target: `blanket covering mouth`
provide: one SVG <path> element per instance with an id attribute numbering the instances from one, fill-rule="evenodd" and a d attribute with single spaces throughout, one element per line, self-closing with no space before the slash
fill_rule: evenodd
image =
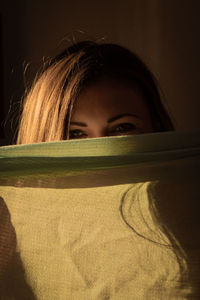
<path id="1" fill-rule="evenodd" d="M 5 300 L 26 299 L 51 300 L 86 300 L 193 299 L 200 299 L 200 238 L 199 234 L 200 226 L 199 215 L 200 203 L 200 131 L 176 132 L 156 133 L 139 135 L 64 141 L 0 147 L 0 299 Z"/>

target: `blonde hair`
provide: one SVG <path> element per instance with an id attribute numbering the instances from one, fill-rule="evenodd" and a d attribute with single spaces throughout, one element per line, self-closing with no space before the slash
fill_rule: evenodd
<path id="1" fill-rule="evenodd" d="M 69 81 L 66 87 L 66 79 L 73 70 L 78 59 L 81 54 L 77 55 L 71 55 L 65 60 L 54 64 L 45 71 L 33 85 L 24 102 L 23 112 L 21 118 L 17 141 L 18 144 L 60 140 L 64 139 L 64 131 L 66 116 L 70 101 L 76 92 L 80 75 L 74 76 L 73 80 Z"/>
<path id="2" fill-rule="evenodd" d="M 40 77 L 35 80 L 31 88 L 24 101 L 22 113 L 20 120 L 17 140 L 17 144 L 23 144 L 69 139 L 69 125 L 73 104 L 82 88 L 86 85 L 90 84 L 96 80 L 100 80 L 103 77 L 116 77 L 120 80 L 123 80 L 130 83 L 134 86 L 138 86 L 145 95 L 147 100 L 147 104 L 151 113 L 155 131 L 166 131 L 175 129 L 165 109 L 162 104 L 155 80 L 149 70 L 137 56 L 123 47 L 113 44 L 99 44 L 89 41 L 84 41 L 71 46 L 53 60 L 51 62 L 46 70 L 44 70 Z"/>

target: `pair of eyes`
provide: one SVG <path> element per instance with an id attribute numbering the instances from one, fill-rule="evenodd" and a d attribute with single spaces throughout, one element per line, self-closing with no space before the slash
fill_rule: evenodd
<path id="1" fill-rule="evenodd" d="M 108 135 L 112 136 L 115 135 L 125 135 L 131 132 L 132 132 L 137 129 L 137 126 L 135 124 L 129 123 L 120 123 L 112 128 L 108 133 Z M 72 139 L 76 139 L 83 138 L 87 137 L 87 135 L 84 131 L 77 129 L 73 129 L 75 130 L 70 130 L 69 134 L 69 138 Z"/>

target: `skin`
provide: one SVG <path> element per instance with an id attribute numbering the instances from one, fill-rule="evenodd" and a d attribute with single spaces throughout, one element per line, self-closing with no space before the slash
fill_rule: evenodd
<path id="1" fill-rule="evenodd" d="M 82 90 L 73 108 L 70 126 L 70 139 L 91 138 L 96 138 L 110 136 L 132 135 L 136 134 L 149 133 L 153 132 L 153 127 L 150 114 L 143 95 L 138 89 L 120 81 L 108 79 L 96 83 Z"/>

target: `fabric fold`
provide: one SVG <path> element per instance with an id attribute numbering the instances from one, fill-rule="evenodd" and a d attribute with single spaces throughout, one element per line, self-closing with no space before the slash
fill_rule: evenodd
<path id="1" fill-rule="evenodd" d="M 199 209 L 200 157 L 200 132 L 169 132 L 145 135 L 103 138 L 4 147 L 0 147 L 0 205 L 5 204 L 10 216 L 10 223 L 13 227 L 16 235 L 16 249 L 14 253 L 20 257 L 21 266 L 13 260 L 13 268 L 16 274 L 24 270 L 23 284 L 18 284 L 18 290 L 23 293 L 25 284 L 32 292 L 35 299 L 44 300 L 51 299 L 90 300 L 149 299 L 198 299 L 199 293 L 200 243 L 199 234 L 200 224 L 198 214 Z M 0 262 L 6 259 L 5 253 L 0 253 Z M 8 230 L 2 227 L 1 232 Z"/>

